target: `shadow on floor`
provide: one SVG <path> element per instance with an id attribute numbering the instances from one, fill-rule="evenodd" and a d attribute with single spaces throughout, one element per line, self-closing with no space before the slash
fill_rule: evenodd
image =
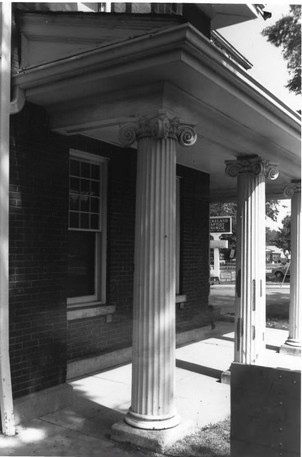
<path id="1" fill-rule="evenodd" d="M 222 372 L 222 370 L 220 370 L 208 367 L 193 363 L 178 359 L 176 361 L 176 367 L 196 373 L 208 376 L 220 380 Z"/>

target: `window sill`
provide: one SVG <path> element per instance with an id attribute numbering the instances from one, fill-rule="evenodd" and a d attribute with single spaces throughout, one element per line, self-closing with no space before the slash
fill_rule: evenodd
<path id="1" fill-rule="evenodd" d="M 95 317 L 100 316 L 106 316 L 106 322 L 112 322 L 112 314 L 115 313 L 116 308 L 114 305 L 106 306 L 101 306 L 95 303 L 92 303 L 88 305 L 92 306 L 90 307 L 80 305 L 76 307 L 70 308 L 67 311 L 67 320 L 69 321 L 78 319 L 82 319 Z"/>
<path id="2" fill-rule="evenodd" d="M 111 322 L 112 318 L 112 314 L 115 313 L 116 309 L 115 305 L 103 306 L 96 303 L 91 303 L 86 306 L 81 304 L 70 306 L 67 312 L 67 319 L 68 321 L 80 319 L 90 318 L 100 316 L 106 316 L 106 322 Z M 176 304 L 179 304 L 180 309 L 184 309 L 187 299 L 186 295 L 176 295 Z"/>
<path id="3" fill-rule="evenodd" d="M 186 295 L 177 295 L 176 298 L 176 304 L 178 304 L 180 309 L 184 309 L 185 307 L 185 303 L 187 300 L 187 299 Z"/>

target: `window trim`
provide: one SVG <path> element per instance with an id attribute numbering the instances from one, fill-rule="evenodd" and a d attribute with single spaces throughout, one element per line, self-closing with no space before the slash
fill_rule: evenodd
<path id="1" fill-rule="evenodd" d="M 97 304 L 104 305 L 106 302 L 106 280 L 107 248 L 107 193 L 108 171 L 108 166 L 109 158 L 74 149 L 69 149 L 69 159 L 73 158 L 101 165 L 100 188 L 101 195 L 100 202 L 101 229 L 93 231 L 96 235 L 95 258 L 95 295 L 72 297 L 67 297 L 67 304 L 70 309 L 80 304 L 84 306 L 90 306 L 93 304 Z M 68 227 L 68 231 L 85 231 L 85 229 L 74 229 Z"/>

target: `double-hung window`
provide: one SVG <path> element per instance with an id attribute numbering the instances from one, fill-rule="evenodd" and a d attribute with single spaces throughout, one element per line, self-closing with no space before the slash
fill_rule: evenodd
<path id="1" fill-rule="evenodd" d="M 73 306 L 89 304 L 104 304 L 106 300 L 106 200 L 107 178 L 107 159 L 102 157 L 71 149 L 69 163 L 69 219 L 68 242 L 68 280 L 67 287 L 68 305 Z"/>

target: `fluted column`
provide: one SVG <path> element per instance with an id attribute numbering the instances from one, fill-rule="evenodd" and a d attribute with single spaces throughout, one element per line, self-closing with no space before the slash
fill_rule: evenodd
<path id="1" fill-rule="evenodd" d="M 175 363 L 175 305 L 176 255 L 176 142 L 185 145 L 193 144 L 197 138 L 191 126 L 181 124 L 177 118 L 170 119 L 163 111 L 155 115 L 142 118 L 135 124 L 128 124 L 121 129 L 119 138 L 123 145 L 129 145 L 137 140 L 137 171 L 134 286 L 132 392 L 131 407 L 125 419 L 128 424 L 138 428 L 156 430 L 172 428 L 180 422 L 174 405 Z"/>
<path id="2" fill-rule="evenodd" d="M 262 160 L 257 156 L 231 161 L 226 161 L 226 173 L 232 177 L 237 177 L 237 251 L 236 274 L 235 317 L 235 343 L 234 360 L 239 363 L 250 364 L 254 363 L 265 348 L 266 306 L 265 245 L 265 178 L 277 179 L 278 174 L 276 166 Z"/>
<path id="3" fill-rule="evenodd" d="M 301 220 L 301 181 L 294 181 L 284 188 L 284 194 L 287 198 L 291 198 L 291 252 L 290 275 L 290 294 L 289 317 L 289 335 L 284 345 L 281 346 L 280 351 L 282 353 L 289 353 L 295 355 L 300 355 L 301 351 L 301 342 L 300 323 L 301 315 L 300 315 L 302 296 L 302 289 L 301 285 L 302 267 Z"/>

